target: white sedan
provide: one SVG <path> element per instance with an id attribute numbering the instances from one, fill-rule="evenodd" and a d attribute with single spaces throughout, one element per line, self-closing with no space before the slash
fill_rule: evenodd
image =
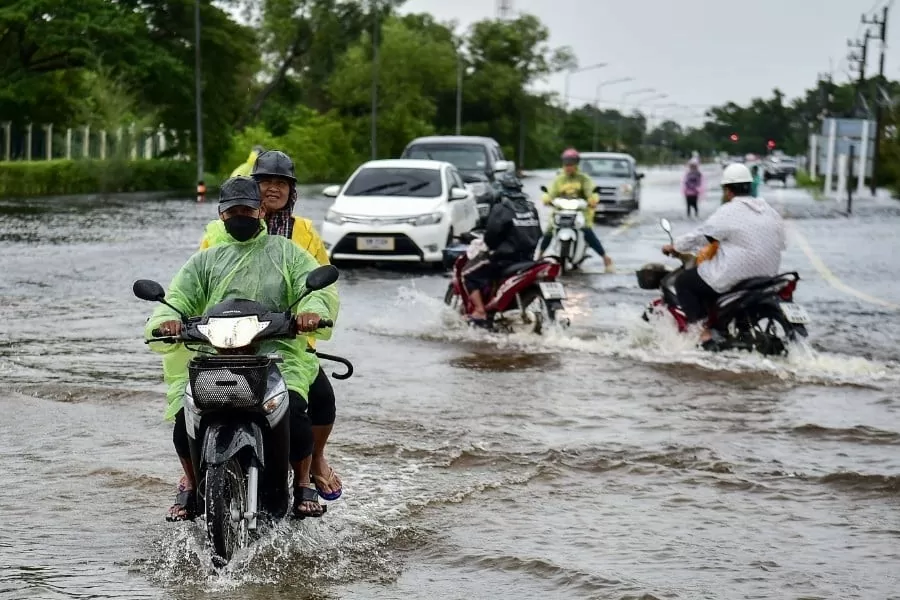
<path id="1" fill-rule="evenodd" d="M 475 200 L 454 166 L 442 161 L 402 159 L 369 161 L 360 166 L 343 186 L 334 185 L 323 189 L 323 195 L 337 199 L 326 213 L 322 231 L 322 238 L 332 260 L 441 262 L 443 250 L 455 236 L 475 229 L 478 216 Z"/>

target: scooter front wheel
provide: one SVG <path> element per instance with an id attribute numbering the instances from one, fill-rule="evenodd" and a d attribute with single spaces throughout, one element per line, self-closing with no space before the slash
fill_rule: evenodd
<path id="1" fill-rule="evenodd" d="M 247 522 L 243 515 L 247 512 L 247 496 L 246 475 L 242 466 L 236 457 L 223 464 L 207 466 L 205 498 L 207 532 L 212 550 L 214 564 L 218 567 L 226 565 L 232 558 L 236 549 L 246 547 L 248 538 Z"/>

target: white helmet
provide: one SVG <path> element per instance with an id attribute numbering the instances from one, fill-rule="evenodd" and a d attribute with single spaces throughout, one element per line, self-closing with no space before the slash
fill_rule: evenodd
<path id="1" fill-rule="evenodd" d="M 732 163 L 725 168 L 722 175 L 721 184 L 722 186 L 734 184 L 748 183 L 752 183 L 753 179 L 749 169 L 744 164 L 738 163 Z"/>

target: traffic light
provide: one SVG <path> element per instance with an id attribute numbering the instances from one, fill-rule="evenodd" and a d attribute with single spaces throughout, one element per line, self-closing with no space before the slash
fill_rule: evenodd
<path id="1" fill-rule="evenodd" d="M 730 138 L 732 142 L 737 142 L 739 138 L 737 134 L 736 133 L 732 133 L 734 134 L 731 134 Z"/>
<path id="2" fill-rule="evenodd" d="M 775 141 L 770 139 L 767 143 L 767 148 L 770 150 L 774 149 L 776 145 Z"/>

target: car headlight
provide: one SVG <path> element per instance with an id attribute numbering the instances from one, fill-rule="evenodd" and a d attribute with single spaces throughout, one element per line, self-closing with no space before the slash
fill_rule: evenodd
<path id="1" fill-rule="evenodd" d="M 480 196 L 484 195 L 487 191 L 487 185 L 483 182 L 477 182 L 469 184 L 469 188 L 473 195 Z"/>
<path id="2" fill-rule="evenodd" d="M 326 213 L 324 220 L 329 223 L 340 225 L 344 223 L 343 215 L 334 211 L 329 209 Z"/>
<path id="3" fill-rule="evenodd" d="M 442 221 L 444 215 L 440 212 L 436 212 L 428 214 L 421 215 L 411 220 L 411 224 L 415 226 L 422 226 L 438 224 Z"/>
<path id="4" fill-rule="evenodd" d="M 628 195 L 632 194 L 633 190 L 633 186 L 630 184 L 622 184 L 620 187 L 620 192 L 624 195 Z"/>

